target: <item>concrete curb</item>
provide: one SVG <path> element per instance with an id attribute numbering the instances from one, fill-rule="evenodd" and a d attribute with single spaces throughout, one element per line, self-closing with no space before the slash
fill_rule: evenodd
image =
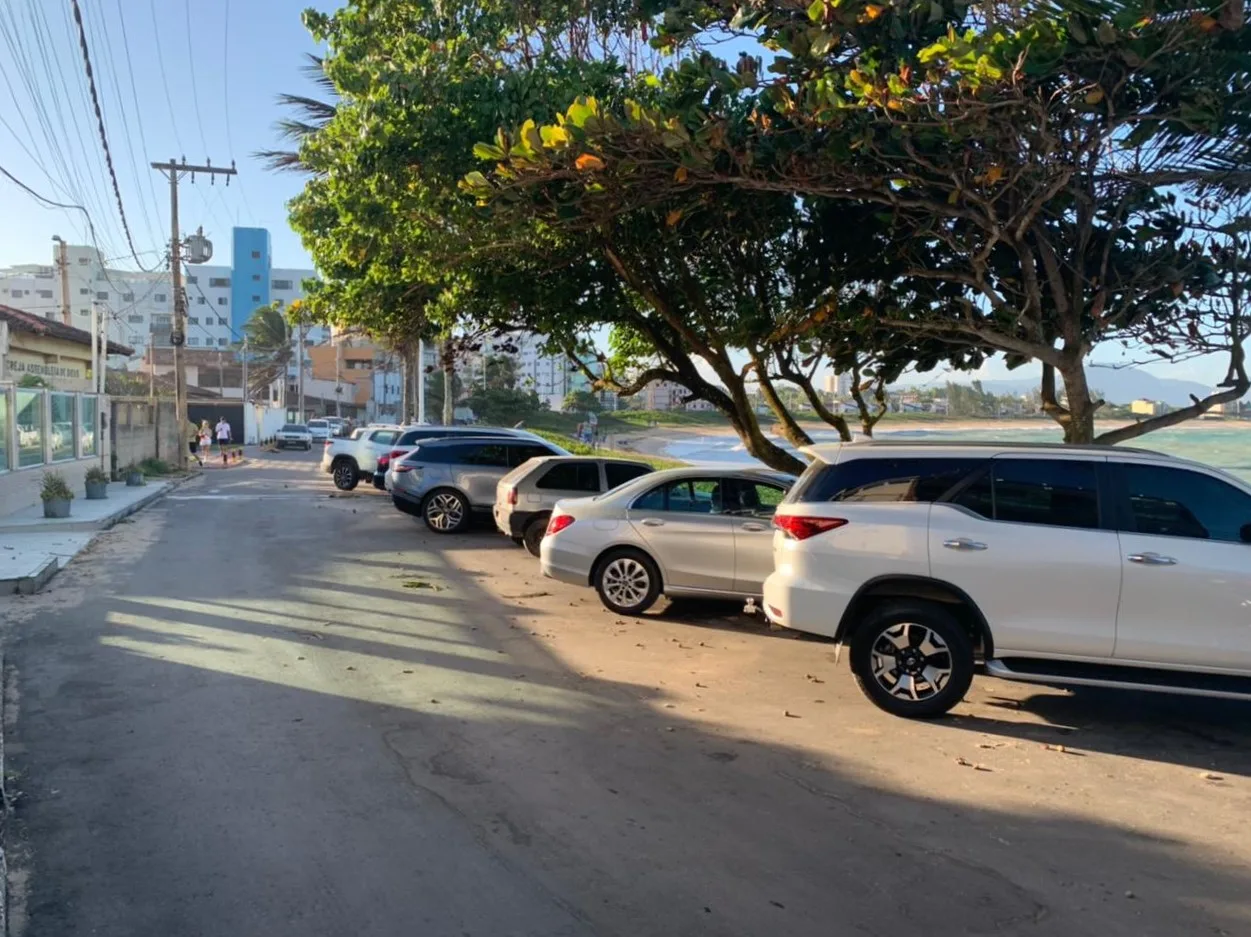
<path id="1" fill-rule="evenodd" d="M 38 592 L 59 569 L 59 560 L 55 557 L 51 557 L 34 575 L 9 579 L 0 579 L 0 595 L 22 594 L 29 595 Z"/>
<path id="2" fill-rule="evenodd" d="M 7 714 L 6 710 L 7 698 L 9 687 L 5 656 L 0 652 L 0 937 L 7 937 L 9 931 L 8 924 L 8 871 L 5 847 L 7 843 L 8 821 L 11 810 L 5 770 L 5 734 Z"/>

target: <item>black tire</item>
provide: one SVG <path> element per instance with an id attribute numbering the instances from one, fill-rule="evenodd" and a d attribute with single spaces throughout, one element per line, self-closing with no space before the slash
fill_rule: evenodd
<path id="1" fill-rule="evenodd" d="M 461 532 L 468 527 L 471 517 L 471 509 L 467 500 L 461 493 L 452 489 L 444 488 L 431 491 L 423 501 L 421 513 L 428 529 L 439 534 L 453 534 Z"/>
<path id="2" fill-rule="evenodd" d="M 524 547 L 524 538 L 519 536 L 509 537 L 515 545 L 519 547 Z"/>
<path id="3" fill-rule="evenodd" d="M 371 481 L 374 488 L 381 491 L 385 491 L 385 478 L 381 478 L 376 475 L 372 477 Z"/>
<path id="4" fill-rule="evenodd" d="M 359 481 L 357 469 L 354 463 L 349 459 L 342 459 L 332 465 L 332 476 L 335 487 L 343 491 L 350 491 L 356 488 Z"/>
<path id="5" fill-rule="evenodd" d="M 550 518 L 549 514 L 544 513 L 533 518 L 527 525 L 523 533 L 523 544 L 526 550 L 534 557 L 539 557 L 541 544 Z"/>
<path id="6" fill-rule="evenodd" d="M 917 600 L 902 600 L 877 605 L 856 629 L 851 642 L 851 668 L 861 691 L 878 707 L 893 715 L 909 718 L 930 718 L 943 715 L 963 699 L 970 686 L 974 672 L 974 651 L 971 639 L 959 622 L 941 605 Z"/>
<path id="7" fill-rule="evenodd" d="M 653 605 L 661 593 L 662 585 L 659 569 L 651 558 L 640 551 L 629 549 L 618 549 L 610 552 L 599 560 L 593 576 L 593 583 L 604 606 L 617 614 L 628 615 L 641 615 Z"/>
<path id="8" fill-rule="evenodd" d="M 305 452 L 306 451 L 311 451 L 312 447 L 311 443 L 304 445 Z"/>

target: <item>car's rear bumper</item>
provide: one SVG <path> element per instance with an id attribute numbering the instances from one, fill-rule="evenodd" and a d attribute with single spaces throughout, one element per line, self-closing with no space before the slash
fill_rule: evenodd
<path id="1" fill-rule="evenodd" d="M 509 512 L 503 512 L 497 506 L 492 509 L 493 516 L 497 529 L 503 534 L 511 538 L 521 538 L 529 524 L 540 512 L 514 510 Z"/>
<path id="2" fill-rule="evenodd" d="M 794 578 L 783 572 L 775 571 L 764 581 L 762 602 L 764 613 L 769 621 L 779 626 L 828 637 L 834 637 L 851 597 Z"/>
<path id="3" fill-rule="evenodd" d="M 586 587 L 590 581 L 590 571 L 585 554 L 571 550 L 562 550 L 554 543 L 545 543 L 541 556 L 541 573 L 546 577 L 570 584 Z"/>
<path id="4" fill-rule="evenodd" d="M 393 506 L 402 512 L 414 516 L 421 516 L 421 504 L 419 499 L 412 498 L 402 491 L 398 490 L 393 490 L 391 494 Z"/>

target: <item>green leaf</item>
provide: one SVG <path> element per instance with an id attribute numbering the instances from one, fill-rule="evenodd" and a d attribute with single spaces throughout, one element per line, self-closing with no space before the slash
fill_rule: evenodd
<path id="1" fill-rule="evenodd" d="M 598 103 L 594 97 L 580 97 L 567 109 L 567 115 L 569 122 L 579 129 L 585 128 L 588 122 L 598 116 L 599 111 Z"/>
<path id="2" fill-rule="evenodd" d="M 807 10 L 807 14 L 810 20 L 814 22 L 819 22 L 823 19 L 826 7 L 825 0 L 814 0 Z"/>
<path id="3" fill-rule="evenodd" d="M 543 146 L 549 148 L 556 148 L 567 146 L 571 141 L 571 134 L 563 127 L 552 125 L 540 127 L 539 131 Z"/>
<path id="4" fill-rule="evenodd" d="M 498 161 L 506 158 L 506 152 L 498 146 L 484 143 L 478 143 L 473 146 L 473 155 L 477 158 L 483 160 Z"/>

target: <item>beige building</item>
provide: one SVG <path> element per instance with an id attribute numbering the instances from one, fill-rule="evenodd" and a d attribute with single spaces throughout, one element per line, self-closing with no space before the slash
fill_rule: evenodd
<path id="1" fill-rule="evenodd" d="M 7 335 L 0 343 L 0 354 L 3 358 L 3 373 L 0 380 L 20 384 L 25 377 L 38 378 L 57 391 L 86 392 L 93 390 L 92 373 L 92 339 L 89 331 L 0 304 L 0 327 Z M 133 349 L 109 341 L 107 354 L 129 356 Z"/>
<path id="2" fill-rule="evenodd" d="M 1162 402 L 1140 398 L 1132 402 L 1130 406 L 1131 414 L 1143 416 L 1156 416 L 1168 412 L 1168 406 Z"/>

